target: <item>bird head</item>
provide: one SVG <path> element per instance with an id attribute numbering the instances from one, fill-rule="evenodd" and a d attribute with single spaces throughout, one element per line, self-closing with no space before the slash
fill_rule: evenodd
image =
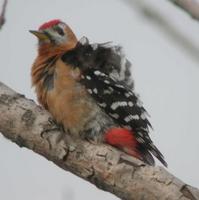
<path id="1" fill-rule="evenodd" d="M 75 46 L 77 43 L 77 39 L 75 35 L 68 25 L 61 21 L 62 20 L 55 19 L 50 21 L 49 21 L 41 25 L 38 30 L 30 30 L 30 33 L 34 34 L 38 39 L 39 41 L 39 46 L 43 46 L 48 47 L 48 46 L 52 47 L 67 46 Z"/>

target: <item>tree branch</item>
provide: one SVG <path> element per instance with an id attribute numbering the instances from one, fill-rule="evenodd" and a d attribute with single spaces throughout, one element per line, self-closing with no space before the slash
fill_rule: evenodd
<path id="1" fill-rule="evenodd" d="M 173 3 L 188 13 L 193 19 L 198 20 L 199 20 L 199 3 L 195 0 L 168 0 Z"/>
<path id="2" fill-rule="evenodd" d="M 0 14 L 0 29 L 1 29 L 5 22 L 5 15 L 7 3 L 9 1 L 5 0 L 4 0 L 3 7 L 2 5 L 2 10 Z"/>
<path id="3" fill-rule="evenodd" d="M 199 200 L 199 190 L 187 185 L 169 173 L 163 167 L 154 167 L 148 166 L 140 161 L 129 156 L 109 146 L 103 144 L 95 145 L 81 140 L 75 141 L 67 134 L 60 131 L 59 130 L 49 113 L 42 108 L 38 106 L 31 100 L 26 99 L 24 96 L 17 93 L 0 82 L 0 132 L 6 137 L 20 146 L 28 148 L 52 161 L 57 165 L 96 185 L 99 188 L 103 190 L 108 191 L 125 200 L 163 200 L 167 199 L 174 200 Z"/>

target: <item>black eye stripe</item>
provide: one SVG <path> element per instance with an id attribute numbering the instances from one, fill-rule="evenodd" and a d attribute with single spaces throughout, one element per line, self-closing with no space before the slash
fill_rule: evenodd
<path id="1" fill-rule="evenodd" d="M 58 32 L 59 35 L 63 36 L 64 35 L 64 31 L 58 26 L 57 26 L 53 29 Z"/>

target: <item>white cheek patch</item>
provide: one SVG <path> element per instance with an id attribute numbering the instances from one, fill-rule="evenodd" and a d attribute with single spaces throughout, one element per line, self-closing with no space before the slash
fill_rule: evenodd
<path id="1" fill-rule="evenodd" d="M 58 35 L 57 38 L 56 43 L 58 44 L 62 44 L 67 42 L 68 40 L 68 38 L 66 34 L 62 36 L 60 35 Z"/>
<path id="2" fill-rule="evenodd" d="M 65 25 L 67 24 L 61 23 L 57 26 L 59 26 L 59 28 L 63 30 L 64 34 L 65 35 L 60 35 L 59 33 L 55 32 L 56 33 L 52 36 L 57 39 L 54 41 L 58 44 L 62 44 L 67 42 L 68 40 L 68 36 L 65 30 L 67 26 Z"/>

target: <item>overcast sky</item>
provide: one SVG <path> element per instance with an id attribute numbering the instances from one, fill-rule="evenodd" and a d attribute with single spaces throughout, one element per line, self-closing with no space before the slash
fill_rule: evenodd
<path id="1" fill-rule="evenodd" d="M 54 1 L 44 0 L 40 1 L 22 0 L 9 0 L 6 16 L 7 21 L 0 33 L 0 50 L 1 54 L 0 65 L 0 80 L 17 91 L 24 94 L 29 98 L 36 100 L 30 81 L 30 69 L 37 52 L 37 41 L 27 30 L 36 29 L 44 22 L 51 19 L 58 18 L 69 24 L 79 38 L 85 35 L 93 42 L 99 42 L 112 41 L 123 46 L 128 58 L 133 64 L 133 72 L 136 90 L 140 95 L 144 104 L 151 116 L 150 120 L 154 128 L 151 135 L 156 144 L 164 155 L 169 166 L 168 170 L 188 184 L 199 187 L 199 132 L 198 128 L 199 122 L 199 88 L 199 60 L 178 44 L 165 32 L 143 17 L 124 0 L 60 0 Z M 107 192 L 103 192 L 87 182 L 61 169 L 42 157 L 24 148 L 19 147 L 0 136 L 0 199 L 7 200 L 77 200 L 82 199 L 93 200 L 116 200 L 117 198 Z M 155 5 L 155 7 L 172 25 L 193 42 L 199 50 L 199 25 L 185 13 L 165 0 L 159 1 L 147 0 Z"/>

